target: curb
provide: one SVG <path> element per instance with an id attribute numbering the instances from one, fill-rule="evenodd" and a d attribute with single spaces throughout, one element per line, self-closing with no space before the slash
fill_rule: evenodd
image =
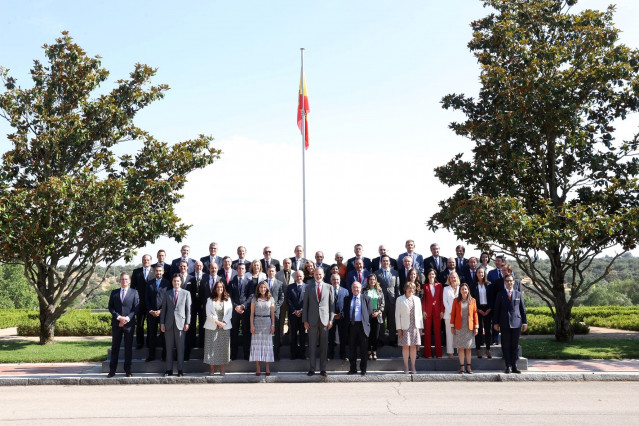
<path id="1" fill-rule="evenodd" d="M 529 382 L 556 381 L 583 382 L 639 382 L 639 373 L 527 373 L 522 374 L 484 373 L 479 372 L 472 375 L 446 374 L 382 374 L 370 373 L 366 376 L 339 374 L 332 374 L 325 378 L 318 375 L 310 377 L 303 374 L 295 375 L 290 374 L 257 377 L 253 375 L 241 374 L 229 374 L 225 376 L 157 377 L 137 377 L 127 378 L 123 377 L 107 378 L 103 376 L 93 377 L 0 377 L 0 386 L 16 386 L 71 385 L 90 386 L 109 385 L 188 384 L 213 384 L 280 383 L 345 383 L 368 382 Z"/>

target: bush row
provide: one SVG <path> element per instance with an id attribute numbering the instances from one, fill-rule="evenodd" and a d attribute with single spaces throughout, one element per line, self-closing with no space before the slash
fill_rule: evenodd
<path id="1" fill-rule="evenodd" d="M 542 315 L 531 313 L 527 313 L 527 324 L 528 328 L 524 335 L 553 335 L 555 332 L 555 322 L 548 311 L 548 315 Z M 589 326 L 573 319 L 572 318 L 571 322 L 573 329 L 576 334 L 588 334 L 589 330 Z"/>

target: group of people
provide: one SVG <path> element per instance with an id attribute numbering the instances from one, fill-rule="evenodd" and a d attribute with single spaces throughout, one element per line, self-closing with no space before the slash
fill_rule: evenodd
<path id="1" fill-rule="evenodd" d="M 210 374 L 215 374 L 216 367 L 223 376 L 225 365 L 238 358 L 241 342 L 243 359 L 256 363 L 256 375 L 262 375 L 261 362 L 265 365 L 264 374 L 270 375 L 269 364 L 279 360 L 281 343 L 287 325 L 291 359 L 305 359 L 308 339 L 309 376 L 316 374 L 318 356 L 320 374 L 326 376 L 327 359 L 334 359 L 338 340 L 340 358 L 350 362 L 349 374 L 358 374 L 357 357 L 360 375 L 367 375 L 368 360 L 376 360 L 378 344 L 402 345 L 405 373 L 416 372 L 415 363 L 423 339 L 425 357 L 442 357 L 442 339 L 446 344 L 447 355 L 451 358 L 457 348 L 461 373 L 471 374 L 471 348 L 475 345 L 478 357 L 482 357 L 481 347 L 486 344 L 486 357 L 491 358 L 490 345 L 498 338 L 500 330 L 506 373 L 519 373 L 517 366 L 519 333 L 526 328 L 526 313 L 519 280 L 515 280 L 511 268 L 500 255 L 495 260 L 496 268 L 489 267 L 489 253 L 466 259 L 464 246 L 457 246 L 455 257 L 446 258 L 439 255 L 439 245 L 431 244 L 431 256 L 426 258 L 415 252 L 415 241 L 407 240 L 406 251 L 393 260 L 381 244 L 378 249 L 380 255 L 372 260 L 363 256 L 362 244 L 355 245 L 353 257 L 344 262 L 344 256 L 338 252 L 332 265 L 325 263 L 323 251 L 316 251 L 315 260 L 305 259 L 302 246 L 295 247 L 293 256 L 280 262 L 273 258 L 270 247 L 263 248 L 263 258 L 248 261 L 245 247 L 237 247 L 238 259 L 217 256 L 217 243 L 209 244 L 209 255 L 198 260 L 190 258 L 190 247 L 181 247 L 181 257 L 167 264 L 165 250 L 158 251 L 156 264 L 147 253 L 142 258 L 142 267 L 120 275 L 121 288 L 111 292 L 108 308 L 112 314 L 113 342 L 109 378 L 116 373 L 120 343 L 124 337 L 125 357 L 124 372 L 130 378 L 133 341 L 135 333 L 137 349 L 148 347 L 147 363 L 155 359 L 157 346 L 162 345 L 162 358 L 166 363 L 165 375 L 173 375 L 173 348 L 177 354 L 177 376 L 183 376 L 184 361 L 189 359 L 192 348 L 203 348 L 203 361 L 210 365 Z"/>

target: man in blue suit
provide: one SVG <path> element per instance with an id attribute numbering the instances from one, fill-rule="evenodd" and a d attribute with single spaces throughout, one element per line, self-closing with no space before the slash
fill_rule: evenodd
<path id="1" fill-rule="evenodd" d="M 111 292 L 108 304 L 108 309 L 112 316 L 112 344 L 110 365 L 110 369 L 107 377 L 113 377 L 116 371 L 118 362 L 120 346 L 123 338 L 124 336 L 125 356 L 124 369 L 126 377 L 131 377 L 133 336 L 135 328 L 135 315 L 137 314 L 139 305 L 139 296 L 137 290 L 130 289 L 130 276 L 126 273 L 121 273 L 120 278 L 121 288 Z"/>
<path id="2" fill-rule="evenodd" d="M 361 284 L 357 281 L 352 284 L 351 291 L 352 295 L 346 296 L 344 304 L 344 312 L 346 321 L 349 325 L 349 350 L 350 368 L 347 374 L 357 374 L 357 348 L 359 345 L 360 365 L 360 371 L 362 376 L 367 375 L 367 360 L 368 338 L 370 331 L 370 316 L 372 312 L 372 302 L 369 296 L 361 293 Z"/>
<path id="3" fill-rule="evenodd" d="M 354 270 L 348 272 L 346 281 L 347 289 L 350 293 L 353 282 L 360 282 L 361 283 L 366 281 L 368 277 L 371 273 L 365 269 L 365 265 L 363 259 L 356 259 L 354 262 Z"/>
<path id="4" fill-rule="evenodd" d="M 501 331 L 502 337 L 502 350 L 505 363 L 505 373 L 508 374 L 512 371 L 514 373 L 521 373 L 516 364 L 518 359 L 518 350 L 520 334 L 527 330 L 526 317 L 526 310 L 523 298 L 521 292 L 513 289 L 514 279 L 512 275 L 506 275 L 504 278 L 505 290 L 498 293 L 495 300 L 494 311 L 495 330 Z"/>
<path id="5" fill-rule="evenodd" d="M 340 348 L 339 352 L 341 360 L 347 360 L 346 352 L 347 340 L 347 323 L 344 317 L 344 300 L 350 293 L 344 288 L 340 286 L 341 279 L 339 274 L 334 274 L 330 277 L 335 304 L 334 309 L 333 326 L 329 331 L 328 359 L 334 359 L 336 334 L 339 336 Z"/>
<path id="6" fill-rule="evenodd" d="M 363 266 L 365 270 L 369 272 L 373 272 L 372 269 L 372 263 L 370 259 L 366 257 L 363 257 L 363 248 L 362 244 L 357 243 L 354 247 L 354 251 L 355 257 L 351 258 L 347 261 L 347 271 L 349 272 L 355 270 L 355 261 L 359 259 L 363 262 Z"/>
<path id="7" fill-rule="evenodd" d="M 181 273 L 179 266 L 181 261 L 185 261 L 187 264 L 187 269 L 186 273 L 192 276 L 194 272 L 194 268 L 196 261 L 195 259 L 189 258 L 190 248 L 187 244 L 181 247 L 181 257 L 173 260 L 171 266 L 170 275 L 172 280 L 173 275 Z"/>

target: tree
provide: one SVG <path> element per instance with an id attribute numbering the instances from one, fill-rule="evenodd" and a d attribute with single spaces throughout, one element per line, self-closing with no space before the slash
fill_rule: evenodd
<path id="1" fill-rule="evenodd" d="M 439 210 L 427 222 L 432 230 L 442 227 L 453 231 L 457 237 L 485 249 L 499 250 L 513 257 L 519 266 L 532 280 L 529 290 L 542 298 L 553 312 L 557 341 L 570 342 L 575 334 L 569 325 L 573 302 L 607 274 L 616 258 L 637 245 L 639 220 L 637 175 L 639 170 L 637 136 L 627 141 L 616 141 L 614 123 L 637 111 L 639 84 L 639 53 L 618 42 L 618 31 L 612 23 L 614 6 L 604 12 L 589 10 L 573 14 L 570 9 L 577 1 L 543 0 L 485 0 L 483 6 L 495 8 L 495 12 L 471 24 L 474 32 L 469 47 L 481 66 L 481 87 L 477 99 L 460 94 L 446 95 L 442 101 L 444 108 L 462 111 L 466 121 L 451 123 L 450 127 L 457 134 L 471 139 L 475 143 L 470 160 L 459 154 L 435 171 L 440 181 L 456 188 L 454 194 L 439 204 Z M 599 253 L 615 247 L 622 251 L 610 257 L 602 274 L 587 282 L 584 273 Z M 550 272 L 545 274 L 537 267 L 545 256 L 550 262 Z"/>
<path id="2" fill-rule="evenodd" d="M 0 262 L 24 264 L 24 275 L 37 293 L 40 312 L 40 344 L 53 343 L 55 322 L 80 294 L 89 295 L 102 281 L 87 289 L 97 265 L 102 262 L 107 268 L 120 258 L 130 260 L 136 247 L 141 247 L 163 235 L 181 241 L 188 228 L 174 212 L 174 205 L 183 197 L 180 193 L 189 172 L 207 166 L 219 157 L 220 151 L 211 147 L 212 137 L 203 136 L 169 146 L 134 125 L 132 120 L 141 109 L 164 96 L 168 85 L 152 86 L 150 80 L 157 70 L 146 65 L 136 64 L 128 79 L 119 79 L 112 91 L 92 98 L 92 94 L 110 75 L 101 65 L 99 57 L 91 58 L 64 31 L 53 45 L 43 45 L 48 67 L 35 60 L 31 73 L 34 86 L 29 89 L 21 89 L 5 68 L 0 69 L 6 91 L 0 95 L 0 115 L 8 121 L 15 131 L 7 136 L 13 147 L 4 154 L 0 180 Z M 119 144 L 127 144 L 119 152 L 130 152 L 119 156 L 114 151 Z M 64 260 L 66 268 L 57 268 Z"/>
<path id="3" fill-rule="evenodd" d="M 20 265 L 0 265 L 0 309 L 33 309 L 38 303 L 37 298 L 28 282 L 24 276 L 24 267 Z"/>

